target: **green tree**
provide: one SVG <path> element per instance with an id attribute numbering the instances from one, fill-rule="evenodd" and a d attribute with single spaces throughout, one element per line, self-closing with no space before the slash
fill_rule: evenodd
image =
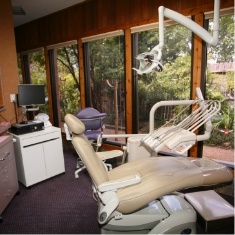
<path id="1" fill-rule="evenodd" d="M 110 86 L 118 86 L 120 96 L 124 95 L 121 91 L 124 86 L 124 36 L 116 36 L 89 42 L 89 47 L 90 77 L 90 81 L 91 97 L 92 106 L 102 112 L 104 108 L 100 98 L 105 91 L 110 101 L 111 100 L 114 100 L 114 89 Z M 109 115 L 115 115 L 114 106 L 109 106 Z M 125 112 L 120 105 L 119 104 L 119 112 Z M 119 97 L 118 104 L 122 103 L 121 102 L 121 97 Z"/>
<path id="2" fill-rule="evenodd" d="M 186 28 L 186 27 L 178 25 L 171 25 L 173 26 L 166 27 L 164 33 L 164 46 L 162 50 L 162 63 L 164 67 L 162 72 L 153 71 L 152 73 L 138 77 L 139 115 L 140 122 L 148 123 L 149 113 L 152 106 L 156 103 L 163 100 L 189 99 L 190 89 L 191 65 L 191 31 Z M 149 51 L 158 44 L 158 29 L 138 33 L 138 53 L 141 53 Z M 140 123 L 140 128 L 144 125 Z"/>
<path id="3" fill-rule="evenodd" d="M 79 88 L 79 81 L 78 77 L 79 77 L 78 71 L 79 66 L 78 61 L 78 51 L 77 44 L 72 44 L 74 45 L 70 45 L 57 50 L 57 59 L 60 65 L 62 65 L 63 69 L 65 69 L 67 73 L 67 74 L 71 74 L 71 75 L 74 80 L 75 86 L 78 90 Z"/>
<path id="4" fill-rule="evenodd" d="M 29 54 L 30 67 L 30 71 L 31 83 L 36 84 L 45 84 L 46 86 L 46 71 L 45 64 L 44 51 L 42 50 L 40 50 Z"/>
<path id="5" fill-rule="evenodd" d="M 74 114 L 78 112 L 80 108 L 80 96 L 79 75 L 78 52 L 77 44 L 73 44 L 75 45 L 71 45 L 63 47 L 57 50 L 57 59 L 58 75 L 59 79 L 58 80 L 60 100 L 61 116 L 62 120 L 66 113 L 74 113 Z"/>
<path id="6" fill-rule="evenodd" d="M 219 26 L 220 24 L 219 39 L 219 43 L 216 47 L 210 46 L 208 44 L 208 59 L 212 59 L 218 63 L 225 62 L 233 61 L 234 51 L 234 15 L 225 15 L 227 16 L 220 17 Z M 211 19 L 209 22 L 209 32 L 211 33 L 213 26 L 213 22 Z"/>
<path id="7" fill-rule="evenodd" d="M 140 105 L 139 111 L 140 119 L 147 121 L 149 116 L 150 109 L 154 104 L 163 100 L 182 100 L 189 99 L 190 89 L 191 67 L 191 59 L 190 55 L 186 53 L 183 57 L 178 57 L 175 61 L 170 64 L 166 64 L 164 68 L 164 72 L 159 73 L 157 79 L 153 79 L 149 84 L 145 84 L 144 79 L 139 80 L 139 107 Z"/>
<path id="8" fill-rule="evenodd" d="M 46 98 L 48 96 L 47 91 L 46 72 L 45 64 L 44 51 L 42 50 L 38 50 L 40 51 L 36 51 L 29 54 L 30 68 L 30 73 L 31 83 L 34 84 L 44 84 L 45 86 L 45 94 Z M 48 101 L 47 103 L 46 101 L 45 105 L 40 105 L 39 108 L 39 112 L 44 113 L 48 113 L 49 111 Z"/>
<path id="9" fill-rule="evenodd" d="M 206 99 L 215 99 L 221 101 L 221 109 L 219 113 L 213 120 L 215 130 L 210 140 L 206 141 L 206 144 L 213 145 L 223 145 L 225 142 L 229 146 L 234 148 L 234 136 L 233 132 L 234 128 L 234 71 L 229 71 L 222 73 L 215 73 L 213 74 L 208 72 L 207 81 Z M 234 60 L 234 15 L 228 15 L 220 17 L 220 24 L 219 43 L 217 47 L 208 46 L 208 58 L 213 60 L 218 63 L 222 63 L 231 62 Z M 209 30 L 211 30 L 213 26 L 212 19 L 209 23 Z"/>
<path id="10" fill-rule="evenodd" d="M 174 25 L 166 27 L 165 26 L 164 35 L 164 46 L 162 50 L 162 63 L 164 64 L 168 63 L 170 64 L 175 61 L 176 58 L 185 54 L 186 53 L 190 54 L 191 50 L 191 38 L 192 34 L 190 30 L 183 26 L 179 25 Z M 140 33 L 138 33 L 138 53 L 148 52 L 149 51 L 154 47 L 159 44 L 159 34 L 158 29 L 154 29 L 154 30 L 145 31 Z"/>

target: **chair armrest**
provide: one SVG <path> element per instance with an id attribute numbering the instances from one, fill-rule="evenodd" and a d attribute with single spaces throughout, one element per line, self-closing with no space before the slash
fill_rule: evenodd
<path id="1" fill-rule="evenodd" d="M 96 152 L 96 153 L 100 159 L 104 161 L 104 160 L 111 159 L 116 157 L 123 156 L 123 151 L 119 150 L 109 150 L 111 151 Z"/>
<path id="2" fill-rule="evenodd" d="M 104 192 L 113 190 L 117 190 L 119 188 L 123 188 L 131 185 L 138 184 L 140 181 L 141 183 L 141 177 L 138 175 L 132 175 L 130 176 L 121 178 L 117 180 L 113 181 L 109 181 L 102 184 L 98 186 L 98 190 L 101 192 Z"/>

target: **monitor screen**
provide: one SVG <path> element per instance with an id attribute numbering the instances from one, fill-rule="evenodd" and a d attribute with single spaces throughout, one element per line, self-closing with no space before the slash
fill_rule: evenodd
<path id="1" fill-rule="evenodd" d="M 36 84 L 19 84 L 18 87 L 18 105 L 21 106 L 31 106 L 45 104 L 45 96 L 44 85 Z"/>

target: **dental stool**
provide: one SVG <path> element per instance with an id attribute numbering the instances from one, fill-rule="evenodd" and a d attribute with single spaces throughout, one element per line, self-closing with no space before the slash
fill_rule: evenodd
<path id="1" fill-rule="evenodd" d="M 101 113 L 97 110 L 91 107 L 86 107 L 77 112 L 75 116 L 81 121 L 84 123 L 86 129 L 84 133 L 91 142 L 96 142 L 98 137 L 103 131 L 104 127 L 103 123 L 103 119 L 108 115 L 105 113 Z"/>
<path id="2" fill-rule="evenodd" d="M 81 158 L 93 182 L 93 190 L 97 200 L 98 208 L 98 221 L 102 228 L 102 233 L 161 233 L 195 233 L 196 223 L 196 213 L 191 205 L 181 196 L 174 192 L 181 189 L 219 183 L 232 181 L 233 176 L 230 170 L 225 166 L 218 163 L 214 169 L 214 164 L 206 164 L 209 169 L 203 170 L 203 164 L 195 164 L 191 158 L 179 157 L 153 157 L 125 163 L 109 171 L 108 171 L 103 162 L 99 158 L 84 134 L 85 128 L 84 124 L 72 114 L 65 115 L 65 121 L 72 133 L 72 142 L 75 149 Z"/>

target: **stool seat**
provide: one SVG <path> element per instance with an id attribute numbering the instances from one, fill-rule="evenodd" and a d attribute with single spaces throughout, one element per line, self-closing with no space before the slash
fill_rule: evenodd
<path id="1" fill-rule="evenodd" d="M 209 228 L 209 222 L 218 222 L 219 219 L 223 224 L 227 218 L 228 219 L 233 220 L 234 214 L 234 207 L 213 190 L 207 190 L 209 191 L 204 191 L 189 193 L 185 194 L 185 199 L 192 205 L 199 215 L 204 219 L 205 224 L 205 228 L 206 232 Z M 215 229 L 215 227 L 217 227 L 215 223 L 213 223 L 213 224 L 210 228 Z"/>

